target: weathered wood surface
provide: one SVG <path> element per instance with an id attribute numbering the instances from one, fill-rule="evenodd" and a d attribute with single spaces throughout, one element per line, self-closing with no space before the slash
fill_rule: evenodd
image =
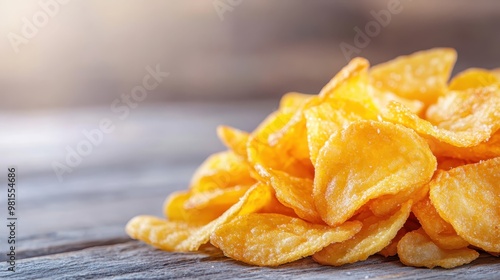
<path id="1" fill-rule="evenodd" d="M 162 202 L 170 192 L 185 188 L 193 171 L 207 155 L 222 149 L 215 135 L 215 126 L 223 123 L 250 130 L 278 105 L 275 101 L 254 102 L 219 104 L 180 104 L 139 108 L 126 121 L 116 123 L 117 127 L 81 164 L 60 183 L 49 165 L 54 160 L 60 161 L 66 145 L 74 145 L 79 141 L 82 128 L 91 129 L 98 120 L 107 116 L 107 108 L 66 112 L 42 112 L 22 117 L 6 114 L 0 115 L 0 130 L 8 132 L 0 141 L 0 171 L 10 164 L 18 167 L 18 195 L 17 269 L 15 273 L 6 271 L 5 252 L 8 246 L 4 238 L 0 246 L 0 278 L 7 277 L 15 279 L 78 279 L 103 278 L 118 279 L 163 278 L 183 279 L 198 278 L 207 279 L 230 278 L 274 278 L 278 279 L 301 278 L 323 279 L 338 278 L 354 279 L 375 278 L 437 278 L 480 279 L 500 277 L 500 259 L 485 254 L 471 264 L 453 270 L 435 269 L 430 270 L 405 267 L 396 259 L 386 259 L 376 256 L 364 262 L 337 268 L 318 265 L 309 258 L 276 268 L 263 268 L 250 266 L 225 258 L 218 250 L 207 246 L 201 253 L 169 253 L 156 250 L 139 242 L 132 241 L 124 234 L 123 227 L 130 218 L 139 214 L 161 215 Z M 0 219 L 5 221 L 6 211 L 0 210 Z M 4 237 L 7 233 L 2 225 L 0 233 Z M 0 198 L 4 196 L 5 189 L 1 189 Z"/>
<path id="2" fill-rule="evenodd" d="M 366 261 L 340 267 L 332 267 L 319 265 L 310 258 L 303 259 L 292 263 L 273 268 L 250 266 L 225 257 L 220 251 L 212 247 L 207 246 L 199 253 L 168 253 L 154 249 L 137 241 L 130 241 L 119 244 L 89 248 L 83 250 L 23 260 L 19 262 L 19 269 L 23 272 L 16 275 L 21 279 L 88 279 L 99 278 L 122 279 L 259 279 L 377 279 L 418 279 L 422 278 L 451 279 L 491 279 L 498 278 L 500 267 L 500 263 L 497 259 L 483 255 L 471 265 L 464 266 L 450 270 L 440 269 L 422 269 L 403 266 L 396 258 L 384 258 L 380 256 L 373 256 Z M 1 271 L 0 276 L 9 276 L 7 272 Z"/>

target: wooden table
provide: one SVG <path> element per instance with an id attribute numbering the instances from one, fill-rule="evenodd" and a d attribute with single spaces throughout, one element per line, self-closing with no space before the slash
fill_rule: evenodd
<path id="1" fill-rule="evenodd" d="M 264 268 L 245 265 L 227 258 L 214 248 L 207 246 L 198 253 L 170 253 L 156 250 L 140 242 L 130 240 L 123 231 L 125 223 L 132 217 L 139 214 L 161 215 L 161 206 L 166 196 L 173 191 L 186 188 L 192 172 L 208 154 L 224 149 L 215 136 L 215 126 L 222 123 L 250 130 L 278 105 L 276 101 L 244 101 L 215 104 L 195 104 L 183 103 L 158 106 L 140 106 L 132 111 L 128 118 L 120 120 L 107 108 L 99 108 L 29 113 L 0 113 L 0 130 L 6 134 L 0 139 L 0 178 L 6 182 L 7 166 L 16 165 L 18 178 L 16 272 L 7 272 L 6 256 L 7 245 L 5 225 L 0 227 L 1 240 L 0 247 L 0 276 L 16 279 L 79 279 L 102 278 L 125 279 L 152 278 L 174 279 L 265 278 L 281 279 L 300 278 L 328 279 L 335 278 L 359 279 L 378 278 L 476 278 L 500 278 L 500 260 L 485 254 L 469 265 L 450 270 L 405 267 L 395 258 L 372 257 L 367 261 L 337 268 L 318 265 L 309 258 L 275 268 Z M 52 161 L 64 162 L 66 146 L 75 147 L 83 138 L 82 129 L 93 130 L 102 118 L 110 118 L 116 126 L 114 132 L 105 135 L 102 143 L 96 146 L 71 173 L 65 174 L 61 183 L 52 169 Z M 6 201 L 6 183 L 0 188 L 1 201 Z M 6 209 L 1 209 L 0 220 L 6 221 Z"/>

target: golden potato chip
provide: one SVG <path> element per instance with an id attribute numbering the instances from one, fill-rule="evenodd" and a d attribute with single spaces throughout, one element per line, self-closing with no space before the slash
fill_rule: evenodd
<path id="1" fill-rule="evenodd" d="M 500 81 L 494 74 L 487 70 L 483 69 L 472 68 L 464 71 L 458 74 L 450 81 L 449 90 L 464 90 L 484 87 L 491 86 L 500 86 Z"/>
<path id="2" fill-rule="evenodd" d="M 253 185 L 256 181 L 251 177 L 249 167 L 245 159 L 237 155 L 231 151 L 226 151 L 224 152 L 217 153 L 207 158 L 203 163 L 196 171 L 191 181 L 190 186 L 191 191 L 196 192 L 200 192 L 237 186 L 240 185 Z"/>
<path id="3" fill-rule="evenodd" d="M 324 144 L 333 133 L 339 131 L 353 122 L 359 120 L 377 120 L 377 112 L 372 111 L 362 104 L 352 100 L 340 98 L 332 98 L 328 101 L 317 106 L 311 108 L 305 111 L 308 141 L 311 161 L 314 165 L 316 163 L 317 155 Z"/>
<path id="4" fill-rule="evenodd" d="M 384 118 L 394 123 L 401 124 L 416 131 L 423 136 L 432 138 L 431 140 L 444 142 L 459 147 L 470 147 L 475 146 L 489 139 L 492 134 L 500 128 L 500 122 L 494 120 L 500 118 L 499 111 L 494 110 L 500 110 L 500 101 L 495 106 L 495 102 L 485 102 L 474 108 L 478 109 L 471 114 L 463 117 L 450 117 L 450 119 L 455 119 L 454 123 L 444 121 L 435 126 L 428 121 L 423 119 L 412 113 L 407 108 L 400 104 L 395 102 L 390 103 L 384 113 Z M 496 98 L 492 96 L 491 101 Z M 485 108 L 483 111 L 478 108 Z"/>
<path id="5" fill-rule="evenodd" d="M 193 193 L 186 191 L 179 191 L 173 193 L 169 195 L 164 204 L 164 215 L 171 221 L 176 221 L 183 222 L 198 226 L 206 224 L 220 216 L 226 209 L 214 207 L 208 211 L 205 209 L 197 210 L 199 209 L 186 209 L 185 204 Z"/>
<path id="6" fill-rule="evenodd" d="M 311 99 L 315 97 L 317 95 L 306 94 L 294 92 L 290 92 L 283 95 L 280 101 L 279 110 L 284 112 L 287 113 L 294 113 L 301 109 L 304 105 L 306 103 Z"/>
<path id="7" fill-rule="evenodd" d="M 386 122 L 358 121 L 338 133 L 333 134 L 324 145 L 318 156 L 314 181 L 313 195 L 316 208 L 325 222 L 330 225 L 338 225 L 349 219 L 358 209 L 370 200 L 388 194 L 394 194 L 407 189 L 415 189 L 427 183 L 431 178 L 436 168 L 436 160 L 428 146 L 413 130 Z"/>
<path id="8" fill-rule="evenodd" d="M 409 109 L 413 113 L 420 116 L 422 115 L 425 107 L 425 105 L 422 101 L 414 99 L 408 99 L 397 95 L 389 91 L 380 89 L 370 85 L 368 88 L 368 91 L 372 97 L 374 103 L 379 111 L 384 111 L 388 104 L 393 101 L 400 103 Z"/>
<path id="9" fill-rule="evenodd" d="M 275 112 L 268 117 L 251 135 L 247 144 L 247 148 L 248 160 L 253 167 L 257 165 L 263 166 L 266 169 L 271 169 L 283 171 L 291 175 L 296 177 L 313 178 L 315 172 L 308 158 L 309 163 L 302 161 L 291 155 L 291 151 L 294 147 L 289 143 L 292 139 L 283 138 L 279 143 L 271 143 L 270 139 L 273 132 L 282 129 L 290 120 L 293 114 L 287 114 L 280 112 Z M 263 175 L 257 173 L 256 175 L 261 181 Z M 285 137 L 290 137 L 294 134 L 290 134 Z"/>
<path id="10" fill-rule="evenodd" d="M 500 252 L 500 190 L 499 186 L 500 178 L 500 157 L 473 164 L 465 165 L 446 171 L 439 171 L 430 184 L 430 199 L 439 214 L 442 218 L 453 226 L 458 235 L 473 245 L 481 248 L 486 251 L 496 252 Z"/>
<path id="11" fill-rule="evenodd" d="M 312 195 L 313 187 L 313 180 L 306 178 L 293 177 L 286 173 L 275 170 L 269 170 L 269 181 L 275 192 L 277 199 L 284 205 L 290 208 L 292 208 L 299 217 L 307 221 L 314 223 L 323 223 L 315 207 Z"/>
<path id="12" fill-rule="evenodd" d="M 423 229 L 435 244 L 444 249 L 458 249 L 466 247 L 470 244 L 460 237 L 449 223 L 442 219 L 439 215 L 428 197 L 420 201 L 413 206 L 412 211 L 418 219 Z"/>
<path id="13" fill-rule="evenodd" d="M 218 189 L 210 191 L 203 192 L 193 193 L 185 203 L 184 207 L 187 209 L 206 209 L 214 206 L 219 207 L 228 208 L 237 202 L 246 192 L 251 186 L 237 186 L 224 189 Z"/>
<path id="14" fill-rule="evenodd" d="M 457 147 L 443 142 L 432 140 L 428 141 L 430 147 L 434 154 L 439 157 L 447 157 L 452 158 L 466 162 L 470 161 L 477 162 L 481 160 L 485 160 L 494 158 L 500 156 L 500 130 L 492 135 L 486 142 L 482 142 L 475 146 L 469 147 Z"/>
<path id="15" fill-rule="evenodd" d="M 419 100 L 423 102 L 427 105 L 434 103 L 438 97 L 444 93 L 447 87 L 447 82 L 456 60 L 456 54 L 455 50 L 446 48 L 436 48 L 430 50 L 420 51 L 407 56 L 401 56 L 387 62 L 372 67 L 370 71 L 370 75 L 373 85 L 380 89 L 392 92 L 399 96 L 409 99 Z"/>
<path id="16" fill-rule="evenodd" d="M 400 210 L 390 217 L 382 219 L 373 215 L 361 220 L 363 226 L 358 233 L 348 240 L 338 243 L 334 243 L 313 255 L 313 259 L 320 264 L 332 265 L 337 266 L 349 263 L 365 260 L 370 256 L 377 253 L 390 244 L 404 224 L 410 213 L 412 202 L 411 200 L 402 206 Z"/>
<path id="17" fill-rule="evenodd" d="M 426 184 L 421 186 L 416 185 L 414 188 L 408 188 L 401 191 L 395 194 L 388 194 L 374 199 L 367 203 L 368 207 L 375 216 L 381 217 L 386 216 L 393 213 L 401 207 L 401 205 L 405 203 L 410 200 L 417 202 L 425 198 L 428 194 L 429 189 Z"/>
<path id="18" fill-rule="evenodd" d="M 192 225 L 182 221 L 168 221 L 146 216 L 140 216 L 133 219 L 126 225 L 126 230 L 131 238 L 137 239 L 156 247 L 166 250 L 183 251 L 196 251 L 202 245 L 208 242 L 210 235 L 215 229 L 231 220 L 238 215 L 246 215 L 257 211 L 264 207 L 271 201 L 272 189 L 265 185 L 261 184 L 257 184 L 250 188 L 240 200 L 220 216 L 214 220 L 205 225 L 201 226 Z"/>
<path id="19" fill-rule="evenodd" d="M 380 251 L 379 254 L 385 257 L 389 257 L 397 255 L 397 244 L 408 231 L 403 227 L 398 231 L 396 235 L 387 246 Z"/>
<path id="20" fill-rule="evenodd" d="M 217 134 L 219 138 L 224 144 L 227 148 L 234 152 L 235 154 L 244 158 L 245 160 L 247 157 L 246 145 L 249 138 L 249 133 L 227 126 L 217 126 Z"/>
<path id="21" fill-rule="evenodd" d="M 466 248 L 449 250 L 451 249 L 443 249 L 434 244 L 430 238 L 426 234 L 422 229 L 421 229 L 407 233 L 398 243 L 397 248 L 397 252 L 401 262 L 406 265 L 411 266 L 432 268 L 438 266 L 445 268 L 451 268 L 472 262 L 474 260 L 479 257 L 479 253 L 474 250 Z"/>
<path id="22" fill-rule="evenodd" d="M 221 226 L 212 234 L 210 239 L 211 243 L 221 249 L 225 255 L 240 261 L 251 264 L 263 266 L 275 266 L 297 260 L 313 254 L 328 245 L 335 242 L 341 242 L 350 238 L 359 231 L 362 225 L 358 221 L 347 222 L 337 227 L 333 227 L 308 223 L 300 219 L 277 214 L 251 214 L 244 216 L 240 216 L 228 223 Z"/>
<path id="23" fill-rule="evenodd" d="M 151 216 L 137 216 L 129 221 L 126 226 L 126 232 L 131 238 L 140 240 L 150 245 L 163 250 L 170 251 L 175 251 L 177 245 L 188 238 L 198 227 L 186 223 L 169 221 Z"/>
<path id="24" fill-rule="evenodd" d="M 433 124 L 442 129 L 459 132 L 463 131 L 474 132 L 484 130 L 487 136 L 480 140 L 477 144 L 488 139 L 490 135 L 500 128 L 499 119 L 500 121 L 500 89 L 492 87 L 487 87 L 462 91 L 449 91 L 447 95 L 440 98 L 437 103 L 429 107 L 426 113 L 426 118 Z"/>

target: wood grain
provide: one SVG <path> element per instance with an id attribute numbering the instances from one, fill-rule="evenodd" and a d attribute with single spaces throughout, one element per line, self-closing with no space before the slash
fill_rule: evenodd
<path id="1" fill-rule="evenodd" d="M 323 266 L 316 263 L 309 257 L 295 262 L 274 268 L 250 266 L 225 257 L 218 249 L 208 246 L 198 253 L 171 253 L 155 250 L 144 244 L 134 241 L 119 244 L 89 248 L 84 250 L 28 259 L 19 261 L 19 268 L 22 272 L 22 279 L 90 279 L 94 278 L 133 279 L 339 279 L 421 279 L 425 278 L 486 279 L 498 278 L 500 274 L 500 264 L 497 259 L 487 255 L 483 255 L 472 264 L 449 270 L 437 268 L 433 269 L 423 269 L 403 266 L 396 258 L 386 258 L 379 256 L 372 256 L 366 261 L 340 267 Z M 11 276 L 7 272 L 1 271 L 0 277 Z"/>

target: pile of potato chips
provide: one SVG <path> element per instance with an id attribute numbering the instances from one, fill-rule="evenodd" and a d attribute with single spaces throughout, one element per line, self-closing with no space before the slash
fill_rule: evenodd
<path id="1" fill-rule="evenodd" d="M 134 217 L 125 228 L 130 236 L 167 251 L 195 251 L 208 241 L 227 256 L 246 263 L 262 266 L 276 266 L 309 256 L 319 263 L 336 266 L 366 260 L 370 255 L 398 256 L 403 264 L 414 266 L 450 268 L 473 262 L 482 250 L 497 256 L 500 251 L 500 70 L 467 69 L 448 81 L 457 55 L 453 49 L 440 48 L 414 53 L 370 68 L 367 59 L 355 58 L 344 68 L 316 95 L 289 93 L 283 96 L 278 110 L 270 115 L 251 133 L 224 126 L 218 128 L 218 135 L 228 150 L 211 156 L 201 165 L 192 178 L 189 190 L 174 193 L 169 196 L 164 206 L 165 219 L 148 216 Z"/>

